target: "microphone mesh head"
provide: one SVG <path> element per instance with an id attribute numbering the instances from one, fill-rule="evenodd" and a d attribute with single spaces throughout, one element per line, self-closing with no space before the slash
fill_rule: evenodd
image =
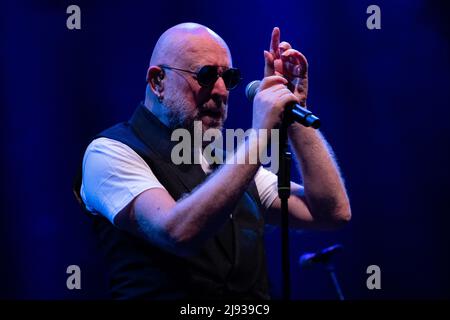
<path id="1" fill-rule="evenodd" d="M 246 86 L 245 90 L 245 94 L 248 99 L 248 100 L 253 101 L 254 98 L 256 94 L 261 81 L 257 80 L 251 82 Z"/>
<path id="2" fill-rule="evenodd" d="M 302 255 L 301 255 L 298 262 L 301 267 L 307 267 L 311 265 L 312 263 L 312 261 L 315 256 L 313 253 L 306 253 Z"/>

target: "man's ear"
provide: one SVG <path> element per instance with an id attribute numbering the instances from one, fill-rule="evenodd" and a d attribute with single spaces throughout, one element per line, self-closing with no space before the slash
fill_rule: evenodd
<path id="1" fill-rule="evenodd" d="M 165 76 L 164 70 L 161 67 L 157 66 L 150 66 L 147 72 L 147 82 L 149 85 L 151 89 L 157 96 L 160 95 L 164 88 L 163 84 L 163 80 Z"/>

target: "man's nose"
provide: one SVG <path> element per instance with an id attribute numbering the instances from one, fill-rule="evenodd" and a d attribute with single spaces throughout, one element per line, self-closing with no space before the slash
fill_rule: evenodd
<path id="1" fill-rule="evenodd" d="M 218 78 L 214 84 L 213 88 L 211 92 L 212 95 L 218 95 L 224 97 L 228 95 L 228 91 L 222 77 L 218 77 Z"/>

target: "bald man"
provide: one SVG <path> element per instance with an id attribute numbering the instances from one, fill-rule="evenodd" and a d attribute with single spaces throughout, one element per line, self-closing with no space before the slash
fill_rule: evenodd
<path id="1" fill-rule="evenodd" d="M 103 131 L 90 143 L 85 153 L 82 166 L 82 183 L 74 188 L 86 210 L 90 213 L 110 267 L 110 284 L 112 296 L 119 299 L 134 298 L 161 299 L 193 298 L 222 299 L 270 299 L 268 286 L 263 235 L 265 222 L 277 223 L 281 205 L 277 193 L 277 176 L 262 168 L 259 161 L 255 164 L 248 161 L 251 153 L 268 147 L 267 139 L 247 139 L 235 152 L 237 156 L 247 160 L 245 164 L 226 163 L 214 169 L 204 160 L 199 164 L 174 164 L 170 157 L 174 144 L 170 138 L 174 129 L 185 128 L 191 131 L 195 121 L 200 121 L 203 132 L 211 128 L 221 129 L 227 115 L 229 92 L 240 80 L 239 70 L 234 68 L 229 48 L 217 34 L 205 26 L 192 23 L 184 23 L 171 28 L 162 34 L 154 48 L 147 74 L 146 100 L 138 106 L 130 120 Z M 292 218 L 291 226 L 306 228 L 328 228 L 340 225 L 350 220 L 350 206 L 343 183 L 329 147 L 318 131 L 294 123 L 289 128 L 289 137 L 301 170 L 304 186 L 292 183 L 292 195 L 289 199 L 289 213 Z M 285 105 L 296 102 L 306 106 L 307 88 L 307 63 L 305 57 L 286 42 L 280 42 L 280 30 L 274 28 L 269 51 L 264 51 L 265 75 L 253 103 L 252 129 L 273 129 L 279 125 Z"/>

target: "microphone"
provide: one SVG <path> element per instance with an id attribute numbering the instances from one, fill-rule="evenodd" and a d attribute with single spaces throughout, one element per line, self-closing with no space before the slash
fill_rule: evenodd
<path id="1" fill-rule="evenodd" d="M 312 127 L 317 130 L 320 126 L 320 119 L 314 115 L 310 111 L 296 103 L 289 105 L 288 109 L 289 115 L 293 120 L 307 127 Z M 261 82 L 262 81 L 256 80 L 251 82 L 246 86 L 245 91 L 246 97 L 252 102 L 255 96 Z"/>
<path id="2" fill-rule="evenodd" d="M 343 246 L 339 244 L 337 244 L 322 250 L 315 253 L 306 253 L 300 256 L 299 261 L 300 266 L 303 267 L 308 267 L 318 263 L 328 263 L 331 257 L 336 253 L 343 250 Z"/>

